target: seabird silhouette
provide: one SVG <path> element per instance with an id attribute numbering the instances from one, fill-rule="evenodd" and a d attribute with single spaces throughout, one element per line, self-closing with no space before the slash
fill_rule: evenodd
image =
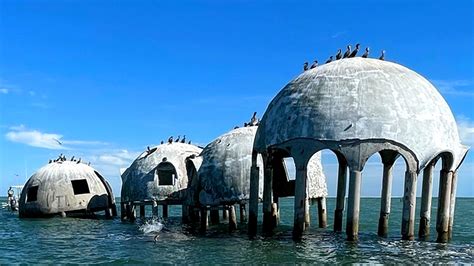
<path id="1" fill-rule="evenodd" d="M 329 56 L 331 57 L 325 62 L 326 64 L 332 62 L 333 60 L 333 56 Z"/>
<path id="2" fill-rule="evenodd" d="M 381 57 L 380 55 L 379 60 L 384 60 L 385 58 L 385 50 L 382 50 L 381 53 Z"/>
<path id="3" fill-rule="evenodd" d="M 170 136 L 168 140 L 168 143 L 172 143 L 173 141 L 173 136 Z"/>
<path id="4" fill-rule="evenodd" d="M 78 165 L 81 161 L 81 158 L 79 158 L 77 162 Z"/>
<path id="5" fill-rule="evenodd" d="M 305 62 L 303 68 L 305 72 L 306 70 L 307 72 L 308 68 L 309 63 L 307 62 Z"/>
<path id="6" fill-rule="evenodd" d="M 186 143 L 186 135 L 183 135 L 183 140 L 182 138 L 181 143 Z"/>
<path id="7" fill-rule="evenodd" d="M 180 140 L 180 135 L 178 135 L 177 140 L 176 138 L 175 142 L 179 142 Z"/>
<path id="8" fill-rule="evenodd" d="M 258 120 L 256 116 L 257 112 L 254 112 L 249 124 L 247 125 L 251 126 L 255 126 L 258 122 Z"/>
<path id="9" fill-rule="evenodd" d="M 349 57 L 349 56 L 351 53 L 351 46 L 349 45 L 348 44 L 346 52 L 344 53 L 343 58 L 345 58 Z"/>
<path id="10" fill-rule="evenodd" d="M 338 60 L 342 58 L 342 50 L 340 49 L 338 49 L 338 51 L 336 55 L 336 60 Z"/>
<path id="11" fill-rule="evenodd" d="M 360 44 L 358 43 L 357 42 L 356 47 L 349 56 L 349 58 L 355 57 L 357 54 L 360 48 Z"/>
<path id="12" fill-rule="evenodd" d="M 71 159 L 71 161 L 74 161 L 75 156 L 72 156 Z"/>
<path id="13" fill-rule="evenodd" d="M 362 58 L 368 58 L 369 53 L 370 51 L 369 47 L 366 47 L 365 52 L 362 56 Z"/>
<path id="14" fill-rule="evenodd" d="M 318 62 L 316 59 L 311 66 L 310 69 L 316 68 L 318 64 Z"/>

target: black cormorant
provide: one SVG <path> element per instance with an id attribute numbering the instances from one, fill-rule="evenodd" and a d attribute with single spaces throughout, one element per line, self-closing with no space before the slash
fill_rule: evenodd
<path id="1" fill-rule="evenodd" d="M 343 58 L 346 58 L 350 56 L 351 52 L 351 46 L 349 45 L 348 44 L 346 52 L 344 53 Z"/>
<path id="2" fill-rule="evenodd" d="M 368 58 L 370 50 L 369 47 L 366 47 L 365 52 L 362 56 L 362 58 Z"/>
<path id="3" fill-rule="evenodd" d="M 190 141 L 189 139 L 188 144 L 191 144 L 191 140 Z"/>
<path id="4" fill-rule="evenodd" d="M 72 156 L 71 159 L 71 161 L 74 161 L 75 156 Z"/>
<path id="5" fill-rule="evenodd" d="M 256 116 L 257 112 L 254 112 L 249 124 L 247 125 L 251 126 L 255 126 L 257 124 L 258 120 Z"/>
<path id="6" fill-rule="evenodd" d="M 331 57 L 325 62 L 326 64 L 332 62 L 333 60 L 333 56 L 329 56 Z M 340 50 L 339 49 L 339 51 L 340 51 Z"/>
<path id="7" fill-rule="evenodd" d="M 313 69 L 317 67 L 318 63 L 318 62 L 316 59 L 311 66 L 310 69 Z"/>
<path id="8" fill-rule="evenodd" d="M 182 138 L 181 143 L 186 143 L 186 135 L 183 135 L 183 140 Z"/>
<path id="9" fill-rule="evenodd" d="M 81 158 L 79 158 L 77 162 L 78 165 L 81 161 Z"/>
<path id="10" fill-rule="evenodd" d="M 336 55 L 336 60 L 338 60 L 342 58 L 342 50 L 340 49 L 338 49 L 338 51 Z"/>
<path id="11" fill-rule="evenodd" d="M 356 47 L 348 57 L 351 58 L 356 56 L 360 48 L 360 44 L 358 43 L 357 42 Z"/>
<path id="12" fill-rule="evenodd" d="M 380 55 L 379 60 L 384 60 L 385 58 L 385 50 L 382 50 L 381 53 L 381 57 Z"/>
<path id="13" fill-rule="evenodd" d="M 163 139 L 160 144 L 164 144 L 164 143 Z"/>
<path id="14" fill-rule="evenodd" d="M 176 138 L 175 142 L 179 142 L 180 140 L 180 135 L 178 135 L 177 140 Z"/>
<path id="15" fill-rule="evenodd" d="M 304 71 L 307 71 L 308 70 L 308 66 L 309 64 L 310 63 L 306 62 L 304 64 L 303 70 L 304 68 Z"/>
<path id="16" fill-rule="evenodd" d="M 172 143 L 173 141 L 173 136 L 170 136 L 168 140 L 168 143 Z"/>

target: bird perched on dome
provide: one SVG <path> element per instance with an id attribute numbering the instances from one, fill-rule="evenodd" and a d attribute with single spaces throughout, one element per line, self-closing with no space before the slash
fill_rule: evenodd
<path id="1" fill-rule="evenodd" d="M 340 49 L 338 49 L 338 51 L 336 55 L 336 60 L 338 60 L 342 58 L 342 50 Z"/>
<path id="2" fill-rule="evenodd" d="M 365 50 L 364 55 L 363 53 L 362 58 L 368 58 L 369 52 L 370 51 L 369 47 L 366 47 Z"/>
<path id="3" fill-rule="evenodd" d="M 306 71 L 310 68 L 308 68 L 309 63 L 307 62 L 305 62 L 303 67 L 304 71 Z"/>
<path id="4" fill-rule="evenodd" d="M 176 138 L 175 142 L 179 142 L 180 140 L 180 135 L 178 135 L 177 140 Z"/>
<path id="5" fill-rule="evenodd" d="M 191 144 L 191 140 L 190 141 L 189 139 L 188 144 Z"/>
<path id="6" fill-rule="evenodd" d="M 254 112 L 249 124 L 247 125 L 252 126 L 253 126 L 257 125 L 258 121 L 258 118 L 256 116 L 257 112 Z"/>
<path id="7" fill-rule="evenodd" d="M 70 160 L 73 161 L 74 161 L 75 156 L 72 156 Z"/>
<path id="8" fill-rule="evenodd" d="M 349 58 L 352 58 L 356 56 L 360 48 L 360 44 L 358 43 L 357 42 L 356 47 L 349 56 Z"/>
<path id="9" fill-rule="evenodd" d="M 348 44 L 346 52 L 344 53 L 343 58 L 348 58 L 350 56 L 351 52 L 351 46 L 349 45 Z"/>
<path id="10" fill-rule="evenodd" d="M 315 59 L 310 68 L 311 69 L 313 69 L 317 67 L 318 65 L 318 61 L 316 60 Z"/>
<path id="11" fill-rule="evenodd" d="M 170 136 L 168 140 L 168 144 L 169 142 L 171 144 L 173 141 L 173 136 Z"/>
<path id="12" fill-rule="evenodd" d="M 331 57 L 325 62 L 326 64 L 332 62 L 333 60 L 333 56 L 329 56 Z M 340 51 L 340 50 L 339 49 L 339 51 Z"/>
<path id="13" fill-rule="evenodd" d="M 77 161 L 77 164 L 81 163 L 81 159 L 80 157 Z"/>
<path id="14" fill-rule="evenodd" d="M 380 55 L 379 60 L 384 60 L 385 58 L 385 50 L 382 50 L 381 53 L 381 57 Z"/>
<path id="15" fill-rule="evenodd" d="M 183 140 L 182 138 L 181 143 L 186 143 L 186 135 L 183 135 Z"/>
<path id="16" fill-rule="evenodd" d="M 160 143 L 160 144 L 164 144 L 164 143 L 163 139 Z"/>

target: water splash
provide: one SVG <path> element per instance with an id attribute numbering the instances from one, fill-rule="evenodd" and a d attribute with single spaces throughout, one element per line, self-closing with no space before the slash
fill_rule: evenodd
<path id="1" fill-rule="evenodd" d="M 145 221 L 145 223 L 140 226 L 139 229 L 141 231 L 145 234 L 156 234 L 160 232 L 164 227 L 164 225 L 159 219 L 155 218 Z"/>

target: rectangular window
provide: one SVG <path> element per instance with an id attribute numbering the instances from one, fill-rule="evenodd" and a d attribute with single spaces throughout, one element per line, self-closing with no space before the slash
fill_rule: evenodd
<path id="1" fill-rule="evenodd" d="M 291 181 L 296 179 L 296 169 L 294 161 L 295 160 L 291 157 L 286 157 L 288 158 L 283 158 L 283 164 L 285 169 L 286 175 L 288 181 Z"/>
<path id="2" fill-rule="evenodd" d="M 86 179 L 82 179 L 80 180 L 73 180 L 71 181 L 75 195 L 82 194 L 86 194 L 90 193 L 87 181 Z"/>
<path id="3" fill-rule="evenodd" d="M 27 202 L 32 202 L 37 201 L 37 198 L 38 186 L 31 186 L 33 187 L 29 187 L 27 191 Z"/>

